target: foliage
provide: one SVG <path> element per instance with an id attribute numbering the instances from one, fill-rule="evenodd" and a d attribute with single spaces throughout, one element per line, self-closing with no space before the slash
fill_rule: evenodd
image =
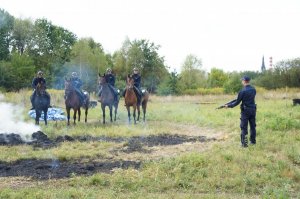
<path id="1" fill-rule="evenodd" d="M 66 76 L 70 76 L 71 72 L 76 71 L 82 79 L 84 83 L 83 88 L 90 92 L 98 90 L 97 79 L 99 73 L 103 74 L 106 70 L 107 64 L 107 59 L 103 51 L 101 44 L 97 43 L 91 38 L 83 38 L 75 43 L 71 53 L 71 58 L 70 62 L 66 63 L 64 66 L 65 69 L 63 74 Z"/>
<path id="2" fill-rule="evenodd" d="M 9 49 L 11 40 L 10 36 L 13 29 L 14 17 L 4 10 L 0 8 L 0 61 L 3 60 L 8 60 L 9 58 Z"/>
<path id="3" fill-rule="evenodd" d="M 224 92 L 229 94 L 236 93 L 240 90 L 242 89 L 241 79 L 241 75 L 238 73 L 234 72 L 230 74 L 229 73 L 228 81 L 223 85 L 224 91 Z"/>
<path id="4" fill-rule="evenodd" d="M 182 66 L 182 70 L 180 74 L 180 88 L 181 86 L 182 90 L 191 89 L 196 89 L 200 87 L 205 87 L 206 83 L 206 80 L 205 71 L 201 70 L 202 64 L 201 60 L 194 55 L 191 55 L 191 54 L 187 56 Z"/>
<path id="5" fill-rule="evenodd" d="M 171 72 L 171 73 L 167 79 L 165 79 L 165 81 L 161 83 L 158 89 L 158 92 L 156 92 L 160 95 L 176 95 L 180 94 L 180 86 L 179 84 L 180 80 L 178 75 L 175 70 L 174 72 Z"/>
<path id="6" fill-rule="evenodd" d="M 215 68 L 212 68 L 208 76 L 208 85 L 210 88 L 217 87 L 223 87 L 226 82 L 228 79 L 228 77 L 223 70 Z"/>
<path id="7" fill-rule="evenodd" d="M 282 88 L 287 87 L 300 87 L 300 58 L 295 58 L 297 59 L 285 60 L 281 61 L 276 64 L 273 70 L 271 70 L 264 72 L 261 76 L 257 78 L 256 82 L 258 86 L 264 87 L 268 89 Z"/>

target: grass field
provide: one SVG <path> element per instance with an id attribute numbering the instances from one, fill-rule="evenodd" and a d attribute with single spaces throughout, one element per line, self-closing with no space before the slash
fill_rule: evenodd
<path id="1" fill-rule="evenodd" d="M 141 122 L 136 125 L 128 124 L 126 111 L 123 100 L 120 101 L 117 122 L 102 124 L 102 114 L 99 106 L 89 112 L 87 125 L 82 121 L 75 125 L 67 126 L 65 121 L 61 122 L 50 121 L 48 126 L 41 124 L 41 130 L 52 139 L 62 135 L 79 136 L 85 135 L 94 136 L 125 137 L 129 138 L 134 136 L 145 137 L 165 134 L 172 135 L 201 136 L 215 139 L 205 142 L 186 142 L 181 144 L 167 145 L 143 146 L 141 151 L 133 151 L 129 153 L 124 150 L 129 144 L 125 142 L 64 142 L 55 147 L 46 149 L 34 147 L 30 145 L 6 146 L 0 146 L 0 161 L 7 163 L 33 158 L 38 159 L 46 159 L 53 158 L 60 162 L 68 163 L 74 161 L 84 164 L 94 161 L 133 161 L 140 162 L 141 166 L 137 169 L 133 168 L 125 169 L 116 168 L 109 172 L 101 172 L 90 175 L 79 175 L 73 174 L 67 178 L 56 179 L 50 177 L 46 180 L 38 180 L 29 176 L 1 177 L 0 182 L 0 198 L 300 198 L 300 106 L 292 106 L 292 98 L 300 98 L 300 89 L 289 89 L 276 91 L 266 91 L 258 94 L 256 101 L 258 105 L 257 120 L 257 144 L 244 149 L 240 147 L 239 108 L 216 110 L 215 108 L 225 102 L 232 100 L 236 96 L 223 95 L 188 96 L 166 97 L 150 96 L 146 123 Z M 6 101 L 24 106 L 27 111 L 30 106 L 29 99 L 30 91 L 23 90 L 18 93 L 4 93 Z M 63 107 L 63 91 L 50 90 L 52 101 L 56 106 Z M 30 119 L 24 110 L 25 121 L 34 123 L 33 119 Z"/>

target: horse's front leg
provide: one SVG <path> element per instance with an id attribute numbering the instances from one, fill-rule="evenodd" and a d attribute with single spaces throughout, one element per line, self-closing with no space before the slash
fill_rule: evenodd
<path id="1" fill-rule="evenodd" d="M 38 125 L 39 125 L 40 112 L 37 110 L 36 109 L 36 113 L 35 124 Z"/>
<path id="2" fill-rule="evenodd" d="M 130 106 L 126 106 L 128 114 L 128 123 L 132 122 L 131 121 L 131 119 L 130 116 L 131 118 L 130 111 Z"/>
<path id="3" fill-rule="evenodd" d="M 80 122 L 81 112 L 80 106 L 78 109 L 78 122 Z"/>
<path id="4" fill-rule="evenodd" d="M 110 121 L 113 122 L 112 117 L 112 105 L 109 106 L 110 114 Z"/>
<path id="5" fill-rule="evenodd" d="M 88 105 L 85 109 L 85 124 L 87 121 L 88 109 Z"/>
<path id="6" fill-rule="evenodd" d="M 68 107 L 66 108 L 67 112 L 67 125 L 70 125 L 70 108 Z"/>
<path id="7" fill-rule="evenodd" d="M 115 109 L 114 121 L 116 121 L 116 118 L 118 106 L 117 105 L 114 107 Z"/>
<path id="8" fill-rule="evenodd" d="M 136 124 L 136 108 L 138 107 L 134 106 L 133 107 L 133 114 L 134 120 L 134 124 Z"/>
<path id="9" fill-rule="evenodd" d="M 77 109 L 74 109 L 73 119 L 74 121 L 74 126 L 76 123 L 76 121 Z"/>
<path id="10" fill-rule="evenodd" d="M 105 124 L 105 105 L 101 105 L 102 112 L 103 120 L 103 124 Z"/>
<path id="11" fill-rule="evenodd" d="M 45 125 L 47 125 L 47 110 L 44 110 L 44 117 Z"/>
<path id="12" fill-rule="evenodd" d="M 140 115 L 140 106 L 138 104 L 137 108 L 138 116 L 137 117 L 137 121 L 139 121 Z"/>
<path id="13" fill-rule="evenodd" d="M 145 120 L 146 116 L 145 118 L 146 113 L 146 109 L 147 105 L 145 103 L 143 106 L 142 104 L 143 114 L 143 120 L 145 123 Z"/>

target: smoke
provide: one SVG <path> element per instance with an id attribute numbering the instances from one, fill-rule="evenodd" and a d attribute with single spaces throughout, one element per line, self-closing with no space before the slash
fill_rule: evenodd
<path id="1" fill-rule="evenodd" d="M 23 138 L 21 139 L 27 140 L 31 138 L 32 133 L 40 130 L 41 129 L 37 126 L 31 123 L 26 123 L 23 119 L 23 109 L 21 106 L 15 105 L 8 103 L 3 102 L 4 97 L 0 92 L 0 133 L 4 134 L 8 134 L 13 133 L 18 134 Z"/>

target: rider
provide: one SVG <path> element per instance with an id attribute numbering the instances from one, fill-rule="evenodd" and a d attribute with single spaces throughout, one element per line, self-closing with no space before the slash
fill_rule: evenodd
<path id="1" fill-rule="evenodd" d="M 140 104 L 141 100 L 143 94 L 141 90 L 141 77 L 139 73 L 139 70 L 136 66 L 133 70 L 132 78 L 134 79 L 134 90 L 137 97 L 137 103 Z M 124 98 L 125 96 L 125 91 L 124 89 L 123 96 Z"/>
<path id="2" fill-rule="evenodd" d="M 78 95 L 82 104 L 84 104 L 85 96 L 83 92 L 81 90 L 81 86 L 83 85 L 82 81 L 78 76 L 77 72 L 72 72 L 71 82 L 75 89 L 75 91 Z"/>
<path id="3" fill-rule="evenodd" d="M 46 82 L 45 78 L 43 77 L 43 73 L 42 71 L 38 71 L 37 74 L 37 76 L 33 78 L 32 84 L 32 88 L 34 89 L 32 94 L 30 98 L 32 106 L 31 110 L 33 110 L 35 108 L 34 105 L 34 101 L 36 94 L 36 88 L 38 84 L 38 83 L 43 84 L 44 84 L 46 88 Z M 50 103 L 50 96 L 48 92 L 46 90 L 45 94 L 48 98 L 48 99 Z"/>
<path id="4" fill-rule="evenodd" d="M 116 88 L 115 87 L 115 76 L 116 75 L 112 74 L 112 72 L 111 68 L 107 68 L 105 76 L 105 79 L 108 84 L 109 88 L 113 91 L 115 99 L 116 100 L 117 100 L 118 94 L 118 92 Z M 97 95 L 101 96 L 102 92 L 102 87 L 100 87 L 99 94 Z"/>

